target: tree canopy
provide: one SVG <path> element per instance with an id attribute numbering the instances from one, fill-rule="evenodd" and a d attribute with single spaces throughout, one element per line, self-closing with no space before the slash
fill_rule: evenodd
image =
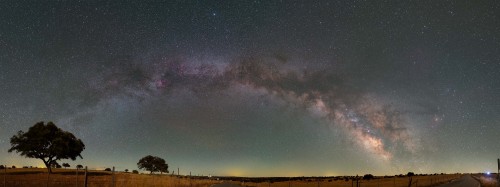
<path id="1" fill-rule="evenodd" d="M 147 171 L 150 171 L 150 174 L 154 172 L 169 173 L 168 169 L 168 165 L 165 161 L 165 160 L 159 157 L 155 156 L 148 155 L 140 159 L 137 165 L 139 169 L 143 169 Z"/>
<path id="2" fill-rule="evenodd" d="M 69 159 L 74 160 L 78 157 L 83 158 L 80 153 L 85 149 L 85 146 L 81 140 L 76 138 L 72 133 L 63 130 L 57 127 L 54 123 L 50 122 L 46 124 L 43 122 L 38 122 L 26 132 L 20 131 L 10 139 L 11 147 L 8 151 L 9 152 L 15 151 L 21 155 L 30 158 L 35 158 L 40 159 L 43 161 L 49 172 L 52 172 L 51 165 L 62 159 Z"/>

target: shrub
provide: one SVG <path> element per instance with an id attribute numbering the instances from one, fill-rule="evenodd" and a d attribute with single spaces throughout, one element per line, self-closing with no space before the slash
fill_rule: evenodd
<path id="1" fill-rule="evenodd" d="M 139 173 L 138 170 L 133 170 L 132 173 L 134 174 L 138 174 Z"/>
<path id="2" fill-rule="evenodd" d="M 105 168 L 104 171 L 111 171 L 111 169 L 109 168 Z"/>

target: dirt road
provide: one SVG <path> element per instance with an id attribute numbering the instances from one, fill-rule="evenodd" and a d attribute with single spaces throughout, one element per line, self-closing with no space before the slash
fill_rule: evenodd
<path id="1" fill-rule="evenodd" d="M 466 175 L 462 177 L 447 184 L 440 185 L 439 187 L 479 187 L 479 182 L 477 181 L 469 175 Z"/>

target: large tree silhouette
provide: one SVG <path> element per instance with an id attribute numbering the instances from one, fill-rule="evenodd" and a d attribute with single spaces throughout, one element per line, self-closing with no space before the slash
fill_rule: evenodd
<path id="1" fill-rule="evenodd" d="M 137 164 L 139 169 L 143 169 L 150 172 L 151 175 L 153 172 L 159 172 L 164 173 L 162 172 L 168 173 L 168 165 L 165 161 L 165 160 L 159 157 L 149 155 L 140 159 L 138 163 Z"/>
<path id="2" fill-rule="evenodd" d="M 51 164 L 55 163 L 59 160 L 64 159 L 69 159 L 74 160 L 78 157 L 83 158 L 80 153 L 85 149 L 85 146 L 81 140 L 76 138 L 71 132 L 64 131 L 51 122 L 44 124 L 44 122 L 38 122 L 26 132 L 20 131 L 10 139 L 11 147 L 8 151 L 9 152 L 15 151 L 21 155 L 30 158 L 42 159 L 50 174 L 52 172 L 51 168 Z"/>

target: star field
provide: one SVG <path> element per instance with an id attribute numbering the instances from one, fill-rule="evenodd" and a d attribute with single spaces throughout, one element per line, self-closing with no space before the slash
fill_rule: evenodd
<path id="1" fill-rule="evenodd" d="M 137 160 L 149 154 L 164 158 L 171 168 L 180 168 L 182 173 L 247 176 L 308 176 L 372 174 L 391 175 L 412 171 L 416 173 L 494 172 L 496 158 L 500 157 L 500 146 L 496 141 L 500 134 L 500 41 L 499 4 L 494 1 L 469 2 L 455 1 L 354 1 L 342 2 L 320 1 L 254 1 L 72 2 L 5 1 L 0 6 L 0 141 L 0 164 L 41 166 L 42 162 L 6 152 L 10 147 L 9 139 L 19 130 L 25 131 L 38 121 L 50 121 L 81 138 L 86 146 L 81 159 L 68 162 L 96 168 L 116 166 L 117 170 L 136 169 Z"/>

